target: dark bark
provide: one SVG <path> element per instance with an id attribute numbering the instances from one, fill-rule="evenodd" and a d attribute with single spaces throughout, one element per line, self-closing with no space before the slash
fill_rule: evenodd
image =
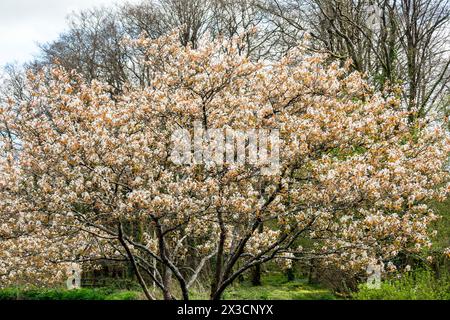
<path id="1" fill-rule="evenodd" d="M 132 265 L 134 271 L 139 283 L 143 290 L 145 295 L 146 296 L 148 300 L 154 300 L 156 299 L 152 296 L 147 287 L 145 281 L 142 276 L 140 272 L 134 256 L 123 237 L 123 230 L 122 225 L 123 224 L 119 223 L 119 240 L 122 245 L 123 246 Z"/>

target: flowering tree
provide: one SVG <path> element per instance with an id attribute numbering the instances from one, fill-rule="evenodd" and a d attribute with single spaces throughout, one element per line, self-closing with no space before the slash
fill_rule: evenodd
<path id="1" fill-rule="evenodd" d="M 32 98 L 18 106 L 11 101 L 3 105 L 1 111 L 2 152 L 0 178 L 0 286 L 16 283 L 20 279 L 28 283 L 44 283 L 61 281 L 65 264 L 74 261 L 89 264 L 101 260 L 129 261 L 148 299 L 158 298 L 148 283 L 154 283 L 165 299 L 189 298 L 189 289 L 200 280 L 210 283 L 210 299 L 219 299 L 224 291 L 238 276 L 255 265 L 273 260 L 287 266 L 294 259 L 322 258 L 328 263 L 338 263 L 344 268 L 360 269 L 375 261 L 387 262 L 404 250 L 418 251 L 429 244 L 428 226 L 436 217 L 425 203 L 447 196 L 447 177 L 443 170 L 449 150 L 444 134 L 437 128 L 430 129 L 420 122 L 414 128 L 408 127 L 408 118 L 394 94 L 375 93 L 358 73 L 351 73 L 336 63 L 328 63 L 325 56 L 307 55 L 298 47 L 280 61 L 251 62 L 240 53 L 243 44 L 239 38 L 230 41 L 202 42 L 197 49 L 180 46 L 175 34 L 154 40 L 139 39 L 128 44 L 143 48 L 152 81 L 144 90 L 130 85 L 121 96 L 111 96 L 108 86 L 98 82 L 84 83 L 76 73 L 55 69 L 49 73 L 29 74 L 28 89 Z M 279 146 L 270 145 L 269 149 L 280 148 L 277 174 L 264 174 L 264 164 L 233 162 L 212 166 L 201 163 L 183 164 L 172 160 L 173 150 L 178 148 L 172 134 L 181 129 L 192 134 L 196 123 L 201 123 L 202 128 L 223 130 L 276 129 L 280 132 Z M 208 276 L 204 270 L 207 265 L 213 270 Z"/>

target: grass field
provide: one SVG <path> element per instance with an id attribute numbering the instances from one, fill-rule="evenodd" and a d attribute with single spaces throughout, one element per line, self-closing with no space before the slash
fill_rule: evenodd
<path id="1" fill-rule="evenodd" d="M 261 286 L 252 286 L 249 280 L 236 283 L 226 290 L 223 296 L 223 300 L 327 300 L 344 299 L 367 300 L 450 300 L 450 274 L 444 274 L 437 280 L 431 271 L 423 270 L 404 275 L 400 278 L 387 279 L 383 281 L 379 290 L 372 290 L 362 284 L 359 291 L 345 297 L 335 295 L 329 290 L 318 285 L 309 285 L 306 279 L 296 279 L 292 281 L 287 281 L 286 276 L 280 273 L 263 274 Z M 85 288 L 76 290 L 54 289 L 27 289 L 9 288 L 0 290 L 0 300 L 144 300 L 145 298 L 141 291 L 136 287 L 132 290 L 116 289 L 111 287 L 93 289 Z M 191 291 L 191 300 L 208 300 L 208 291 Z"/>
<path id="2" fill-rule="evenodd" d="M 308 284 L 306 279 L 297 279 L 293 281 L 287 281 L 285 276 L 281 274 L 272 274 L 263 276 L 262 281 L 262 286 L 254 287 L 247 281 L 234 286 L 227 290 L 224 295 L 224 299 L 241 300 L 331 300 L 336 298 L 330 291 L 319 286 Z"/>
<path id="3" fill-rule="evenodd" d="M 317 286 L 307 284 L 307 281 L 302 279 L 291 281 L 287 281 L 284 275 L 275 273 L 262 276 L 262 286 L 252 286 L 249 281 L 238 283 L 230 287 L 224 294 L 223 299 L 228 300 L 328 300 L 337 298 L 328 290 Z M 62 289 L 34 289 L 22 290 L 14 288 L 0 290 L 0 300 L 135 300 L 144 299 L 143 294 L 139 291 L 134 291 L 116 290 L 109 288 L 89 289 L 85 288 L 77 290 L 70 291 Z M 209 298 L 207 292 L 192 292 L 192 300 L 201 300 Z"/>

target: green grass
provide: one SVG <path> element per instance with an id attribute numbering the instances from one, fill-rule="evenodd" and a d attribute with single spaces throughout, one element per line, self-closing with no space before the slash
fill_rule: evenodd
<path id="1" fill-rule="evenodd" d="M 263 275 L 262 280 L 262 286 L 252 286 L 249 281 L 234 284 L 223 295 L 223 300 L 328 300 L 337 298 L 328 290 L 316 285 L 309 285 L 306 280 L 300 279 L 292 281 L 287 281 L 286 276 L 281 273 L 273 273 Z M 143 299 L 142 293 L 138 291 L 129 291 L 119 290 L 112 288 L 102 288 L 92 289 L 84 288 L 76 290 L 54 289 L 30 289 L 8 288 L 0 291 L 0 300 L 136 300 Z M 191 300 L 204 300 L 208 299 L 208 292 L 191 292 Z"/>
<path id="2" fill-rule="evenodd" d="M 143 299 L 143 295 L 139 292 L 131 291 L 121 291 L 110 294 L 104 299 L 106 300 L 139 300 Z"/>
<path id="3" fill-rule="evenodd" d="M 223 298 L 226 300 L 332 300 L 336 298 L 330 291 L 319 286 L 311 285 L 304 279 L 300 279 L 292 281 L 287 281 L 286 276 L 280 273 L 273 273 L 273 274 L 262 276 L 262 286 L 253 286 L 247 281 L 232 286 L 225 292 Z"/>

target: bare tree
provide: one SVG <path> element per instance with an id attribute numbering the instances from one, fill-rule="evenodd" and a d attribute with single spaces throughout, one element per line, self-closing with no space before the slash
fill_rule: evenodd
<path id="1" fill-rule="evenodd" d="M 68 31 L 60 35 L 59 39 L 54 42 L 42 45 L 42 58 L 39 63 L 45 65 L 59 63 L 69 70 L 73 69 L 84 75 L 87 80 L 100 79 L 108 83 L 113 89 L 113 93 L 120 93 L 123 89 L 123 83 L 129 79 L 126 70 L 127 56 L 120 41 L 126 36 L 120 22 L 116 19 L 118 14 L 112 9 L 102 8 L 83 11 L 74 15 L 70 18 Z"/>
<path id="2" fill-rule="evenodd" d="M 384 0 L 378 1 L 362 0 L 269 0 L 265 9 L 275 17 L 282 19 L 287 27 L 281 30 L 297 29 L 300 35 L 306 31 L 312 36 L 311 50 L 328 52 L 333 58 L 343 59 L 352 59 L 354 69 L 368 74 L 373 84 L 381 88 L 387 85 L 401 84 L 405 87 L 404 102 L 408 111 L 415 112 L 411 119 L 428 115 L 436 106 L 445 107 L 450 77 L 449 66 L 450 47 L 448 41 L 448 36 L 450 25 L 450 4 L 448 0 Z M 371 8 L 379 8 L 375 12 L 371 12 Z M 377 19 L 376 24 L 370 23 Z"/>
<path id="3" fill-rule="evenodd" d="M 416 110 L 417 116 L 421 117 L 427 114 L 436 105 L 444 102 L 444 93 L 448 88 L 450 77 L 450 44 L 448 40 L 450 29 L 450 2 L 446 0 L 402 0 L 398 6 L 397 17 L 400 32 L 399 37 L 404 57 L 400 62 L 405 71 L 407 87 L 405 98 L 409 110 Z"/>

